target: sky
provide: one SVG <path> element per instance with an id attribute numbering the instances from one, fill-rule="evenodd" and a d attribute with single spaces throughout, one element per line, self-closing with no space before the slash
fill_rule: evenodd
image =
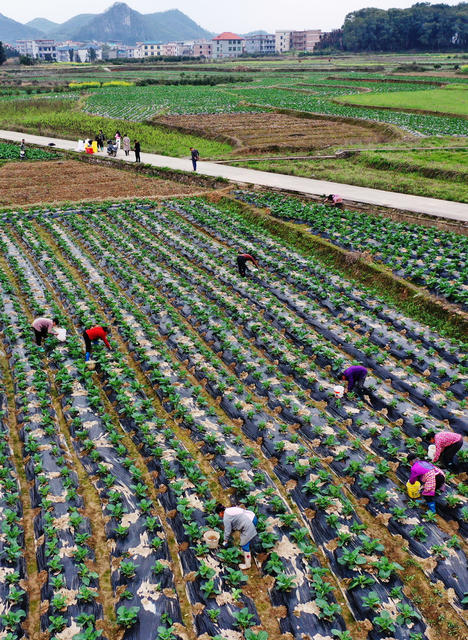
<path id="1" fill-rule="evenodd" d="M 275 29 L 316 29 L 329 30 L 342 26 L 346 13 L 370 6 L 384 9 L 393 8 L 405 8 L 414 5 L 417 0 L 333 0 L 326 2 L 318 0 L 218 0 L 185 0 L 126 0 L 127 4 L 133 9 L 143 13 L 150 13 L 178 8 L 205 29 L 215 32 L 230 31 L 242 33 L 261 29 L 274 32 Z M 0 13 L 23 23 L 39 16 L 60 23 L 80 13 L 100 13 L 113 4 L 113 0 L 79 0 L 75 2 L 63 2 L 63 0 L 23 0 L 19 2 L 3 0 L 0 7 Z M 458 4 L 461 0 L 443 0 L 446 4 L 453 5 Z M 437 4 L 442 0 L 434 0 L 429 4 Z"/>

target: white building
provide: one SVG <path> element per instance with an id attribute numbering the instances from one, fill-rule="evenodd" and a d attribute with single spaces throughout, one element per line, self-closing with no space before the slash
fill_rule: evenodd
<path id="1" fill-rule="evenodd" d="M 28 56 L 37 59 L 52 61 L 55 61 L 57 57 L 57 48 L 55 40 L 47 39 L 36 39 L 32 40 L 18 40 L 16 43 L 16 47 L 20 54 L 21 55 Z"/>
<path id="2" fill-rule="evenodd" d="M 249 53 L 267 55 L 275 54 L 276 39 L 274 34 L 258 34 L 258 35 L 246 36 L 245 41 L 245 52 Z"/>
<path id="3" fill-rule="evenodd" d="M 165 55 L 163 47 L 165 46 L 160 42 L 150 41 L 145 42 L 139 42 L 134 49 L 134 57 L 137 58 L 154 57 L 161 56 Z"/>
<path id="4" fill-rule="evenodd" d="M 242 37 L 231 32 L 224 32 L 212 39 L 213 46 L 212 49 L 212 56 L 214 59 L 219 58 L 233 58 L 241 56 L 244 50 L 244 45 L 245 39 Z"/>
<path id="5" fill-rule="evenodd" d="M 275 33 L 275 48 L 276 52 L 281 53 L 291 50 L 290 49 L 291 30 L 284 31 L 280 31 L 276 30 Z"/>

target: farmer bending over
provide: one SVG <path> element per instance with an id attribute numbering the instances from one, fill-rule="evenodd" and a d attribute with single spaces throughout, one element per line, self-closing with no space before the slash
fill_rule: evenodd
<path id="1" fill-rule="evenodd" d="M 448 431 L 435 432 L 430 431 L 422 435 L 423 440 L 431 444 L 435 444 L 435 453 L 432 459 L 432 462 L 437 462 L 440 458 L 440 461 L 445 467 L 454 465 L 454 458 L 463 445 L 463 438 L 460 434 Z"/>
<path id="2" fill-rule="evenodd" d="M 92 342 L 100 339 L 104 342 L 108 349 L 112 349 L 107 339 L 107 335 L 109 335 L 110 331 L 108 327 L 98 325 L 84 331 L 83 336 L 85 344 L 86 352 L 85 357 L 85 361 L 88 362 L 90 358 L 90 356 L 92 349 Z"/>
<path id="3" fill-rule="evenodd" d="M 233 531 L 240 531 L 240 544 L 244 554 L 244 563 L 238 566 L 241 569 L 249 569 L 251 565 L 250 541 L 257 535 L 256 525 L 258 520 L 254 512 L 240 507 L 231 507 L 225 508 L 224 504 L 216 504 L 215 512 L 223 519 L 224 531 L 224 546 L 228 546 L 228 541 L 230 536 Z"/>
<path id="4" fill-rule="evenodd" d="M 39 347 L 41 352 L 45 350 L 41 346 L 43 338 L 44 339 L 50 334 L 56 334 L 55 327 L 59 324 L 59 319 L 56 317 L 51 319 L 44 317 L 38 317 L 33 321 L 32 325 L 33 331 L 34 329 L 36 343 Z"/>
<path id="5" fill-rule="evenodd" d="M 412 463 L 409 480 L 412 485 L 414 482 L 419 481 L 423 486 L 421 494 L 425 499 L 429 510 L 436 514 L 435 496 L 439 489 L 442 489 L 445 483 L 445 474 L 437 467 L 431 463 L 419 459 L 416 454 L 412 453 L 407 456 L 407 462 Z"/>
<path id="6" fill-rule="evenodd" d="M 341 375 L 341 379 L 344 381 L 347 381 L 347 389 L 344 393 L 350 393 L 356 386 L 356 392 L 361 394 L 364 390 L 364 384 L 368 371 L 364 366 L 358 365 L 353 365 L 344 370 Z"/>
<path id="7" fill-rule="evenodd" d="M 245 277 L 248 270 L 247 267 L 247 262 L 250 261 L 259 269 L 259 266 L 257 261 L 252 255 L 248 254 L 239 254 L 237 257 L 237 263 L 239 274 L 243 277 Z"/>
<path id="8" fill-rule="evenodd" d="M 329 194 L 323 201 L 324 204 L 338 208 L 342 209 L 343 207 L 343 202 L 342 197 L 336 194 Z"/>

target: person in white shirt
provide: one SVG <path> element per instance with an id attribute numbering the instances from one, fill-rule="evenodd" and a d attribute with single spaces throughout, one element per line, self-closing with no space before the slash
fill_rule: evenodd
<path id="1" fill-rule="evenodd" d="M 215 512 L 223 519 L 224 533 L 224 546 L 227 546 L 230 536 L 233 531 L 240 531 L 240 544 L 244 554 L 244 563 L 238 566 L 241 569 L 249 569 L 251 565 L 250 541 L 257 535 L 256 525 L 258 520 L 254 512 L 241 507 L 226 507 L 220 503 L 216 505 Z"/>

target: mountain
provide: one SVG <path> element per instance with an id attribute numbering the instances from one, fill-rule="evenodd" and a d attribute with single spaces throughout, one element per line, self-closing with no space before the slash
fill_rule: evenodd
<path id="1" fill-rule="evenodd" d="M 97 15 L 89 22 L 74 33 L 73 39 L 80 40 L 96 40 L 112 42 L 120 42 L 131 45 L 139 41 L 151 40 L 156 41 L 167 41 L 208 37 L 209 33 L 198 25 L 179 10 L 173 10 L 145 15 L 133 10 L 124 3 L 117 2 L 102 14 Z"/>
<path id="2" fill-rule="evenodd" d="M 62 40 L 76 40 L 76 33 L 87 24 L 96 17 L 96 14 L 87 14 L 78 14 L 62 24 L 57 25 L 54 29 L 49 32 L 49 36 L 59 41 Z"/>
<path id="3" fill-rule="evenodd" d="M 186 40 L 205 38 L 211 38 L 213 34 L 201 27 L 178 9 L 175 9 L 157 13 L 149 14 L 144 16 L 146 22 L 157 35 L 154 39 L 169 42 L 169 41 Z"/>
<path id="4" fill-rule="evenodd" d="M 0 14 L 0 40 L 11 43 L 18 39 L 49 37 L 58 40 L 118 42 L 131 45 L 139 41 L 156 41 L 167 42 L 175 40 L 186 40 L 204 38 L 211 38 L 212 34 L 201 27 L 183 13 L 177 9 L 148 14 L 142 14 L 132 9 L 126 4 L 122 2 L 117 2 L 101 14 L 79 14 L 60 25 L 44 18 L 36 18 L 25 25 L 10 19 Z"/>
<path id="5" fill-rule="evenodd" d="M 43 18 L 36 18 L 25 24 L 25 26 L 32 27 L 41 31 L 46 35 L 55 28 L 59 26 L 58 24 L 50 20 Z"/>
<path id="6" fill-rule="evenodd" d="M 0 41 L 7 43 L 14 43 L 16 40 L 43 37 L 44 34 L 39 30 L 30 26 L 24 25 L 1 14 L 0 15 Z"/>

